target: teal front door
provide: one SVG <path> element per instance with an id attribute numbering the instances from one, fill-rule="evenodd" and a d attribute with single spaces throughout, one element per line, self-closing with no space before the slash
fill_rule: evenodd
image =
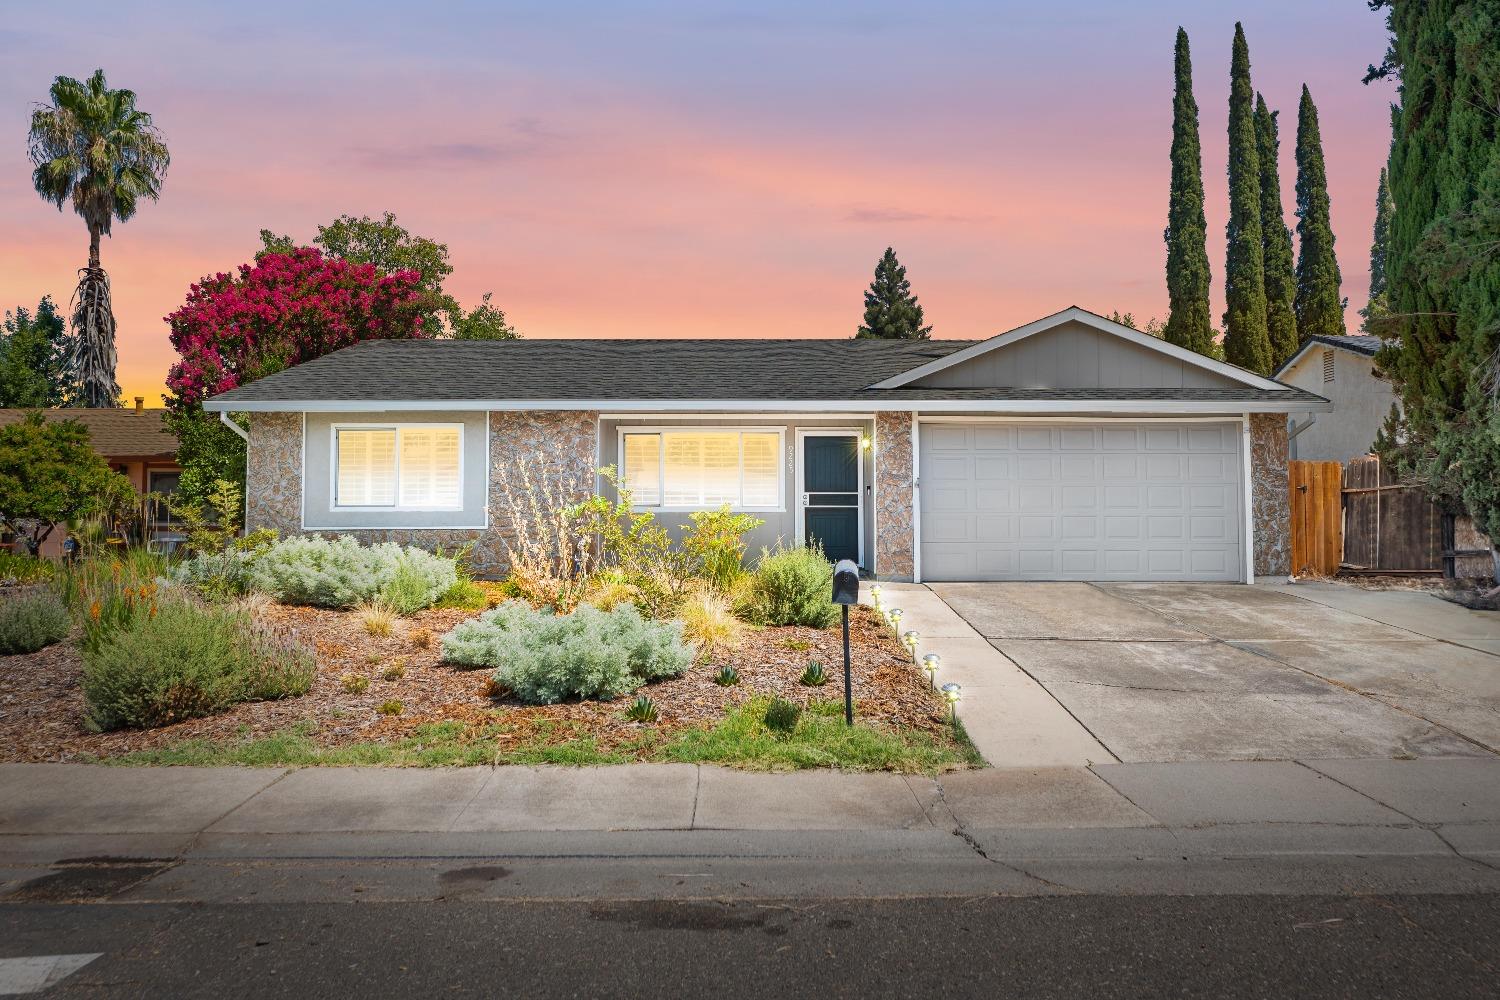
<path id="1" fill-rule="evenodd" d="M 805 544 L 820 546 L 830 560 L 848 559 L 860 563 L 862 554 L 860 512 L 862 480 L 858 433 L 845 432 L 809 433 L 800 438 L 800 533 Z"/>

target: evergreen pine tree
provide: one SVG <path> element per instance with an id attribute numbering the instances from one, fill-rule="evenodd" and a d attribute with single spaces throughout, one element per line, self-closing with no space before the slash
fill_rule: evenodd
<path id="1" fill-rule="evenodd" d="M 1248 48 L 1242 26 L 1237 22 L 1234 35 L 1229 106 L 1229 221 L 1227 226 L 1226 301 L 1224 348 L 1226 360 L 1264 376 L 1272 370 L 1270 345 L 1267 327 L 1265 281 L 1260 204 L 1260 174 Z"/>
<path id="2" fill-rule="evenodd" d="M 1362 319 L 1362 329 L 1365 333 L 1378 335 L 1385 329 L 1389 314 L 1387 299 L 1389 239 L 1393 204 L 1390 197 L 1387 169 L 1381 168 L 1377 191 L 1376 210 L 1370 255 L 1370 289 L 1367 304 L 1360 312 Z"/>
<path id="3" fill-rule="evenodd" d="M 1260 196 L 1268 335 L 1273 370 L 1294 355 L 1299 347 L 1294 306 L 1296 285 L 1291 233 L 1284 221 L 1279 176 L 1279 140 L 1277 114 L 1270 110 L 1262 95 L 1257 94 L 1255 118 L 1260 176 Z"/>
<path id="4" fill-rule="evenodd" d="M 905 268 L 899 263 L 892 248 L 888 247 L 876 267 L 873 281 L 865 294 L 864 322 L 856 334 L 856 339 L 929 339 L 932 326 L 923 326 L 923 309 L 911 291 Z"/>
<path id="5" fill-rule="evenodd" d="M 1171 182 L 1168 225 L 1164 233 L 1167 250 L 1166 271 L 1170 310 L 1163 334 L 1167 341 L 1202 354 L 1210 354 L 1213 342 L 1209 297 L 1211 276 L 1206 246 L 1207 236 L 1201 166 L 1198 109 L 1192 90 L 1189 38 L 1179 26 L 1175 49 L 1175 70 L 1176 84 L 1173 108 L 1173 136 L 1171 148 Z"/>
<path id="6" fill-rule="evenodd" d="M 1340 271 L 1335 254 L 1326 173 L 1317 111 L 1308 88 L 1304 84 L 1299 109 L 1296 154 L 1298 172 L 1296 185 L 1299 247 L 1297 270 L 1296 314 L 1299 337 L 1304 341 L 1312 335 L 1342 335 L 1346 333 Z"/>

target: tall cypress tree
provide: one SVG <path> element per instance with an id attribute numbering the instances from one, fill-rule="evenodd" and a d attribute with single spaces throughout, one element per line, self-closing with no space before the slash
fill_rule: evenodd
<path id="1" fill-rule="evenodd" d="M 1361 311 L 1364 332 L 1378 334 L 1388 315 L 1386 296 L 1387 288 L 1387 264 L 1391 218 L 1393 209 L 1388 182 L 1387 169 L 1383 167 L 1380 172 L 1376 200 L 1376 213 L 1373 227 L 1369 269 L 1370 287 L 1367 305 Z"/>
<path id="2" fill-rule="evenodd" d="M 1272 353 L 1268 334 L 1260 198 L 1260 176 L 1248 47 L 1241 24 L 1236 24 L 1233 46 L 1228 136 L 1229 221 L 1227 227 L 1226 302 L 1224 349 L 1227 361 L 1263 375 L 1272 371 Z"/>
<path id="3" fill-rule="evenodd" d="M 1314 335 L 1342 335 L 1346 333 L 1340 271 L 1335 254 L 1325 165 L 1317 109 L 1304 83 L 1299 109 L 1296 154 L 1298 172 L 1296 185 L 1299 247 L 1297 270 L 1296 315 L 1299 336 L 1303 341 Z"/>
<path id="4" fill-rule="evenodd" d="M 1167 247 L 1166 273 L 1170 312 L 1163 333 L 1165 340 L 1204 355 L 1212 352 L 1213 336 L 1209 298 L 1211 276 L 1206 246 L 1207 235 L 1201 165 L 1198 108 L 1192 91 L 1191 64 L 1188 34 L 1179 26 L 1175 46 L 1175 85 L 1171 155 L 1171 180 L 1168 226 L 1163 234 Z"/>
<path id="5" fill-rule="evenodd" d="M 1291 233 L 1284 220 L 1278 167 L 1279 147 L 1277 113 L 1270 110 L 1262 95 L 1256 94 L 1255 120 L 1260 177 L 1260 198 L 1268 334 L 1273 370 L 1295 354 L 1299 346 L 1294 307 L 1296 285 Z"/>
<path id="6" fill-rule="evenodd" d="M 865 294 L 864 324 L 857 330 L 856 339 L 926 339 L 930 338 L 931 325 L 923 326 L 924 312 L 916 297 L 912 295 L 904 266 L 899 263 L 892 248 L 888 247 L 876 267 L 874 279 Z"/>

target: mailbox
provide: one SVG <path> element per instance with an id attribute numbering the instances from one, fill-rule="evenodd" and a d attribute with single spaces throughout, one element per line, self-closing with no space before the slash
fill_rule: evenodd
<path id="1" fill-rule="evenodd" d="M 839 561 L 834 569 L 832 602 L 841 605 L 853 605 L 858 602 L 859 590 L 858 568 L 853 561 L 846 559 Z"/>

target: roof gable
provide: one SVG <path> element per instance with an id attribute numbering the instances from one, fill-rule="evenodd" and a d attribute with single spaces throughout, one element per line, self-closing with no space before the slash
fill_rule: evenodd
<path id="1" fill-rule="evenodd" d="M 975 378 L 1014 386 L 1019 381 L 1049 381 L 1036 388 L 1149 388 L 1246 386 L 1272 390 L 1285 388 L 1278 383 L 1232 365 L 1211 359 L 1074 306 L 874 384 L 872 390 L 925 386 L 972 386 Z M 1049 370 L 1035 339 L 1040 336 L 1060 337 L 1067 329 L 1086 330 L 1094 338 L 1112 338 L 1120 343 L 1098 345 L 1103 349 L 1095 364 L 1084 363 L 1070 370 L 1069 365 L 1078 358 L 1066 356 L 1076 345 L 1057 344 L 1066 355 Z M 1001 375 L 998 355 L 1028 341 L 1032 342 L 1023 359 L 1017 350 L 1018 369 Z M 966 367 L 972 369 L 967 378 L 954 370 Z"/>
<path id="2" fill-rule="evenodd" d="M 1313 335 L 1293 355 L 1280 365 L 1274 374 L 1278 378 L 1301 362 L 1313 348 L 1332 348 L 1346 351 L 1368 358 L 1373 358 L 1384 342 L 1378 337 L 1362 335 L 1330 336 L 1326 335 Z"/>

